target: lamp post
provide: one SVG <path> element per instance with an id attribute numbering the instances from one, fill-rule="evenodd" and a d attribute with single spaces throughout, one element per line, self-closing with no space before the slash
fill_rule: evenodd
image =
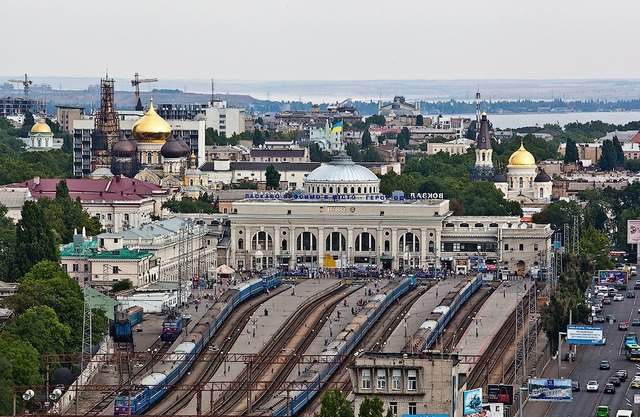
<path id="1" fill-rule="evenodd" d="M 558 332 L 558 379 L 562 378 L 560 373 L 561 371 L 561 336 L 564 335 L 566 336 L 568 334 L 565 332 Z"/>

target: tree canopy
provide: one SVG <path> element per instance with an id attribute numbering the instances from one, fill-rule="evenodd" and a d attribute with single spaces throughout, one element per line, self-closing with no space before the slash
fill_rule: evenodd
<path id="1" fill-rule="evenodd" d="M 23 274 L 29 271 L 32 266 L 42 260 L 48 260 L 57 261 L 59 256 L 56 240 L 53 230 L 44 220 L 44 212 L 38 202 L 26 201 L 22 209 L 21 218 L 16 227 L 16 244 L 15 248 L 16 260 L 15 265 L 19 274 Z"/>
<path id="2" fill-rule="evenodd" d="M 281 174 L 277 170 L 273 164 L 269 164 L 266 169 L 265 175 L 267 188 L 272 189 L 280 189 L 280 182 Z"/>
<path id="3" fill-rule="evenodd" d="M 167 209 L 174 213 L 218 213 L 218 200 L 212 195 L 208 195 L 207 193 L 203 193 L 198 198 L 194 198 L 186 196 L 179 200 L 172 198 L 162 203 L 162 209 Z"/>
<path id="4" fill-rule="evenodd" d="M 354 412 L 349 402 L 343 393 L 338 390 L 328 390 L 323 396 L 321 403 L 321 408 L 316 417 L 354 417 Z"/>

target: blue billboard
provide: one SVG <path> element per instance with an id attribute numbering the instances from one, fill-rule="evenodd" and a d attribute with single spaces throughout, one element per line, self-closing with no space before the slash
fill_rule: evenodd
<path id="1" fill-rule="evenodd" d="M 601 345 L 603 340 L 603 329 L 600 327 L 576 325 L 567 325 L 567 343 L 575 345 Z"/>
<path id="2" fill-rule="evenodd" d="M 468 390 L 463 392 L 463 415 L 466 416 L 475 414 L 483 412 L 482 392 L 482 388 L 475 388 L 477 389 Z"/>
<path id="3" fill-rule="evenodd" d="M 572 381 L 569 379 L 553 379 L 533 378 L 528 380 L 528 385 L 529 401 L 572 401 Z"/>

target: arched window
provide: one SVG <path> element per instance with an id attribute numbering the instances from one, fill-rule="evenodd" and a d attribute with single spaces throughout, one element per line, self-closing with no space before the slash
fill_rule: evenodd
<path id="1" fill-rule="evenodd" d="M 355 193 L 355 189 L 352 185 L 351 190 L 351 194 L 354 194 Z"/>
<path id="2" fill-rule="evenodd" d="M 483 162 L 486 161 L 486 156 L 484 152 L 480 155 L 482 156 L 482 160 Z"/>
<path id="3" fill-rule="evenodd" d="M 495 227 L 498 227 L 498 224 L 496 223 L 492 223 L 488 226 L 493 228 Z"/>
<path id="4" fill-rule="evenodd" d="M 390 242 L 389 240 L 385 240 L 384 245 L 384 250 L 385 252 L 389 252 L 390 250 Z"/>
<path id="5" fill-rule="evenodd" d="M 348 190 L 349 189 L 345 186 L 343 189 L 343 193 L 346 194 L 347 194 Z"/>
<path id="6" fill-rule="evenodd" d="M 272 237 L 267 232 L 263 231 L 258 231 L 252 238 L 252 250 L 273 250 L 273 244 Z"/>
<path id="7" fill-rule="evenodd" d="M 333 194 L 333 187 L 329 187 L 329 194 Z"/>
<path id="8" fill-rule="evenodd" d="M 477 228 L 483 228 L 484 226 L 484 224 L 480 223 L 476 223 L 474 226 Z"/>
<path id="9" fill-rule="evenodd" d="M 539 190 L 539 197 L 542 198 L 544 197 L 544 191 L 542 187 Z"/>
<path id="10" fill-rule="evenodd" d="M 358 194 L 361 194 L 362 192 L 362 191 L 361 187 L 358 187 L 357 190 Z"/>
<path id="11" fill-rule="evenodd" d="M 325 194 L 326 194 L 326 187 L 323 187 L 322 189 L 322 193 Z"/>
<path id="12" fill-rule="evenodd" d="M 237 244 L 238 250 L 243 250 L 244 248 L 244 242 L 242 238 L 239 238 Z"/>
<path id="13" fill-rule="evenodd" d="M 316 236 L 311 233 L 307 231 L 308 232 L 303 232 L 298 235 L 296 245 L 296 250 L 301 251 L 317 251 L 317 240 Z"/>
<path id="14" fill-rule="evenodd" d="M 331 232 L 327 237 L 325 241 L 325 251 L 341 252 L 346 250 L 346 240 L 343 234 L 339 232 Z"/>
<path id="15" fill-rule="evenodd" d="M 523 187 L 523 178 L 521 177 L 519 177 L 519 188 L 522 189 Z"/>
<path id="16" fill-rule="evenodd" d="M 460 227 L 467 228 L 469 227 L 469 224 L 465 223 L 461 223 L 460 226 Z"/>
<path id="17" fill-rule="evenodd" d="M 513 190 L 514 186 L 514 179 L 512 178 L 510 178 L 510 186 Z"/>
<path id="18" fill-rule="evenodd" d="M 420 245 L 419 238 L 414 234 L 410 232 L 407 232 L 400 237 L 399 242 L 399 250 L 402 252 L 420 252 Z"/>
<path id="19" fill-rule="evenodd" d="M 285 251 L 288 250 L 288 241 L 285 239 L 284 238 L 281 242 L 281 250 Z"/>
<path id="20" fill-rule="evenodd" d="M 453 228 L 454 226 L 454 224 L 452 223 L 447 223 L 446 222 L 445 227 L 449 228 Z"/>
<path id="21" fill-rule="evenodd" d="M 533 184 L 533 179 L 530 177 L 528 180 L 528 185 L 529 183 L 528 187 L 531 188 L 532 188 Z"/>
<path id="22" fill-rule="evenodd" d="M 435 251 L 435 245 L 433 241 L 429 241 L 428 246 L 428 252 L 430 253 L 434 253 Z"/>
<path id="23" fill-rule="evenodd" d="M 375 239 L 372 234 L 367 232 L 363 232 L 357 236 L 355 242 L 355 251 L 375 251 Z"/>

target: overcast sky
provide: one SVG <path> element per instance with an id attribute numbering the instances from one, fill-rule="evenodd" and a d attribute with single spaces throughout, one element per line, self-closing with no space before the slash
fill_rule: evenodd
<path id="1" fill-rule="evenodd" d="M 314 0 L 103 0 L 2 0 L 0 4 L 0 36 L 2 40 L 0 74 L 31 74 L 37 76 L 96 76 L 108 69 L 111 75 L 128 77 L 134 72 L 162 78 L 209 78 L 245 80 L 361 80 L 384 79 L 583 78 L 638 78 L 640 74 L 640 0 Z"/>

